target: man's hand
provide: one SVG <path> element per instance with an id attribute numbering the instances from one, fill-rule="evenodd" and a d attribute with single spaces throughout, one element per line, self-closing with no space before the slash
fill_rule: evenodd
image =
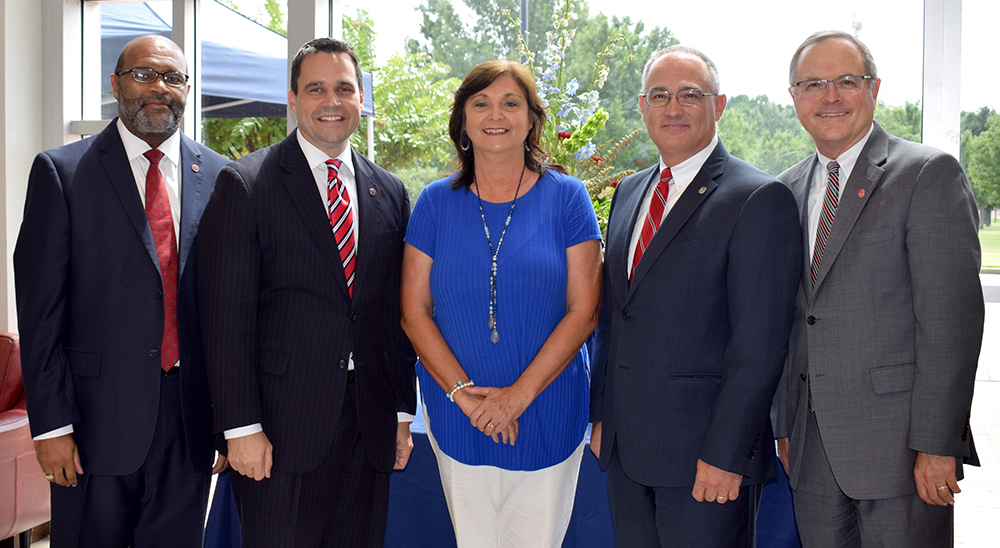
<path id="1" fill-rule="evenodd" d="M 699 502 L 716 502 L 723 505 L 730 500 L 737 500 L 739 493 L 739 489 L 742 479 L 741 475 L 729 472 L 715 467 L 699 459 L 697 463 L 697 469 L 694 487 L 692 491 L 693 498 Z"/>
<path id="2" fill-rule="evenodd" d="M 67 434 L 53 438 L 34 441 L 34 446 L 36 457 L 43 472 L 46 476 L 54 476 L 49 481 L 64 487 L 77 485 L 77 475 L 83 473 L 78 450 L 72 434 Z"/>
<path id="3" fill-rule="evenodd" d="M 270 472 L 272 464 L 272 446 L 263 431 L 227 440 L 228 444 L 228 463 L 236 472 L 259 481 L 265 478 L 270 478 Z"/>
<path id="4" fill-rule="evenodd" d="M 394 466 L 394 470 L 403 470 L 406 466 L 413 449 L 413 444 L 409 422 L 399 422 L 397 431 L 396 452 L 396 458 Z"/>
<path id="5" fill-rule="evenodd" d="M 777 450 L 779 459 L 784 468 L 786 474 L 790 475 L 789 455 L 790 441 L 788 437 L 782 437 L 777 439 Z"/>
<path id="6" fill-rule="evenodd" d="M 592 427 L 590 444 L 590 448 L 592 452 L 596 457 L 600 458 L 602 435 L 602 422 L 598 421 L 593 423 Z"/>
<path id="7" fill-rule="evenodd" d="M 956 476 L 956 456 L 940 456 L 922 452 L 918 452 L 914 470 L 914 476 L 918 493 L 921 499 L 928 504 L 942 506 L 955 504 L 953 493 L 961 493 Z"/>
<path id="8" fill-rule="evenodd" d="M 216 453 L 216 459 L 213 467 L 211 473 L 216 474 L 220 473 L 226 469 L 228 465 L 227 457 L 217 452 Z"/>

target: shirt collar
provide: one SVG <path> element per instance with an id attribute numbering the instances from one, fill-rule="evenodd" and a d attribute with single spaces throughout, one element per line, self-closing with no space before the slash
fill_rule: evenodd
<path id="1" fill-rule="evenodd" d="M 836 158 L 829 158 L 825 156 L 817 150 L 817 156 L 825 173 L 830 162 L 836 160 L 840 167 L 840 172 L 842 175 L 841 180 L 848 180 L 843 175 L 852 172 L 861 152 L 869 139 L 873 131 L 874 123 L 873 123 L 864 137 L 841 154 Z"/>
<path id="2" fill-rule="evenodd" d="M 130 162 L 141 156 L 151 148 L 148 143 L 132 133 L 124 124 L 120 117 L 117 120 L 116 125 L 128 158 Z M 164 157 L 170 161 L 172 165 L 176 166 L 180 164 L 180 131 L 176 131 L 157 148 L 164 153 Z"/>
<path id="3" fill-rule="evenodd" d="M 679 191 L 683 192 L 687 185 L 693 180 L 718 144 L 719 138 L 716 132 L 708 145 L 687 159 L 674 166 L 670 166 L 673 181 Z M 660 172 L 667 167 L 661 156 L 659 164 Z"/>
<path id="4" fill-rule="evenodd" d="M 324 169 L 327 169 L 325 163 L 330 157 L 324 152 L 310 142 L 304 136 L 301 131 L 296 131 L 297 142 L 306 159 L 310 169 L 316 169 L 322 165 Z M 341 161 L 341 165 L 340 170 L 347 169 L 352 176 L 355 172 L 353 162 L 352 147 L 349 145 L 335 158 Z"/>

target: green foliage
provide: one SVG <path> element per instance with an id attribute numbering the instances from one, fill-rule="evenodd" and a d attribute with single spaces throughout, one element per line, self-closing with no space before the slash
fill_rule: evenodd
<path id="1" fill-rule="evenodd" d="M 874 117 L 889 134 L 916 142 L 922 142 L 922 109 L 919 102 L 915 103 L 906 102 L 904 106 L 889 106 L 878 100 Z"/>
<path id="2" fill-rule="evenodd" d="M 1000 115 L 994 113 L 988 119 L 985 130 L 975 137 L 971 137 L 971 131 L 967 130 L 970 135 L 967 154 L 967 173 L 979 207 L 988 211 L 994 208 L 1000 207 Z"/>
<path id="3" fill-rule="evenodd" d="M 718 132 L 725 146 L 730 153 L 773 175 L 777 175 L 815 150 L 813 142 L 798 121 L 793 107 L 774 103 L 763 95 L 751 98 L 745 95 L 739 95 L 728 99 L 726 110 L 718 124 Z"/>
<path id="4" fill-rule="evenodd" d="M 279 2 L 279 0 L 264 0 L 264 5 L 257 8 L 257 13 L 251 14 L 247 8 L 240 7 L 240 3 L 235 0 L 220 0 L 221 3 L 250 19 L 284 36 L 287 36 L 287 24 L 282 8 L 287 2 Z"/>
<path id="5" fill-rule="evenodd" d="M 363 68 L 370 68 L 373 74 L 375 114 L 374 121 L 375 160 L 383 167 L 390 171 L 421 167 L 437 170 L 446 164 L 453 150 L 447 131 L 452 95 L 461 81 L 447 77 L 448 67 L 432 61 L 424 54 L 395 55 L 382 66 L 374 66 L 375 37 L 372 19 L 365 10 L 357 10 L 356 17 L 344 16 L 343 26 L 346 38 L 357 50 Z M 352 147 L 367 152 L 367 124 L 363 122 L 351 139 Z"/>
<path id="6" fill-rule="evenodd" d="M 281 141 L 286 136 L 286 118 L 271 118 L 253 117 L 251 118 L 220 118 L 212 119 L 204 118 L 202 122 L 203 136 L 206 146 L 231 159 L 238 159 L 245 155 Z"/>
<path id="7" fill-rule="evenodd" d="M 409 195 L 410 199 L 411 209 L 417 198 L 421 190 L 430 183 L 447 176 L 450 172 L 443 171 L 433 167 L 425 166 L 398 169 L 393 172 L 403 183 Z"/>

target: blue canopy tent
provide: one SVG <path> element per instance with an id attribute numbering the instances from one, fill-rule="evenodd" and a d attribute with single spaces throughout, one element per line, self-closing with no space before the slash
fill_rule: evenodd
<path id="1" fill-rule="evenodd" d="M 202 63 L 202 115 L 208 118 L 261 116 L 266 117 L 284 117 L 286 113 L 287 89 L 287 38 L 213 0 L 201 3 Z M 170 38 L 170 2 L 154 7 L 142 2 L 101 4 L 102 75 L 110 75 L 114 70 L 119 52 L 130 39 L 146 34 L 159 34 Z M 109 119 L 116 115 L 117 107 L 112 94 L 109 78 L 102 78 L 102 118 Z M 366 72 L 364 76 L 365 100 L 363 115 L 373 115 L 371 74 Z"/>

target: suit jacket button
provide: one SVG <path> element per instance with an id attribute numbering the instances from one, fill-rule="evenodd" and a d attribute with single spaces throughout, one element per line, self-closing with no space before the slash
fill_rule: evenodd
<path id="1" fill-rule="evenodd" d="M 624 320 L 628 320 L 631 319 L 631 316 L 627 311 L 623 310 L 622 313 L 622 317 Z"/>
<path id="2" fill-rule="evenodd" d="M 800 377 L 802 381 L 806 381 L 806 374 L 804 373 L 800 373 Z"/>
<path id="3" fill-rule="evenodd" d="M 816 320 L 817 319 L 813 316 L 811 315 L 806 318 L 806 321 L 808 325 L 812 325 L 815 324 Z"/>
<path id="4" fill-rule="evenodd" d="M 149 355 L 151 358 L 155 358 L 159 357 L 159 350 L 157 349 L 151 349 L 149 353 Z"/>
<path id="5" fill-rule="evenodd" d="M 346 360 L 342 359 L 340 359 L 338 364 L 339 368 L 344 369 L 347 365 L 347 364 Z"/>
<path id="6" fill-rule="evenodd" d="M 161 298 L 163 294 L 162 290 L 160 289 L 156 289 L 154 292 L 154 296 L 157 298 Z"/>
<path id="7" fill-rule="evenodd" d="M 357 316 L 356 314 L 352 314 L 351 316 L 351 320 L 353 321 L 357 321 Z"/>

